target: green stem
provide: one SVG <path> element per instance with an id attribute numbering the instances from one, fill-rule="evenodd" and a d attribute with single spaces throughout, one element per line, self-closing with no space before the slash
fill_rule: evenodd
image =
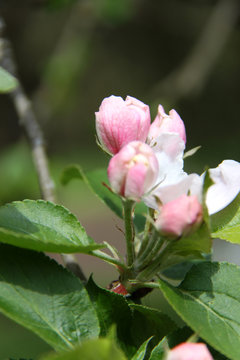
<path id="1" fill-rule="evenodd" d="M 152 260 L 157 254 L 162 247 L 164 242 L 165 241 L 161 238 L 160 237 L 158 232 L 156 231 L 158 230 L 154 230 L 154 232 L 152 236 L 151 241 L 149 241 L 149 246 L 145 250 L 141 256 L 138 260 L 138 266 L 139 270 L 143 270 Z"/>
<path id="2" fill-rule="evenodd" d="M 132 283 L 133 286 L 135 286 L 135 289 L 142 288 L 151 288 L 153 289 L 158 288 L 158 289 L 160 288 L 159 283 L 155 283 L 151 281 L 152 282 L 144 282 L 132 280 L 131 282 L 131 280 L 128 282 Z"/>
<path id="3" fill-rule="evenodd" d="M 156 238 L 155 239 L 156 234 L 155 230 L 151 237 L 148 238 L 148 241 L 146 246 L 145 247 L 144 251 L 140 254 L 138 252 L 137 259 L 137 267 L 141 268 L 140 267 L 141 265 L 144 261 L 148 255 L 154 247 Z"/>
<path id="4" fill-rule="evenodd" d="M 126 246 L 127 252 L 127 264 L 130 268 L 131 267 L 133 263 L 135 255 L 134 250 L 134 234 L 133 227 L 132 214 L 132 210 L 134 202 L 129 200 L 123 200 L 124 215 L 125 231 Z"/>
<path id="5" fill-rule="evenodd" d="M 94 250 L 89 253 L 89 255 L 91 255 L 97 257 L 107 262 L 118 266 L 124 270 L 128 270 L 127 269 L 126 265 L 117 259 L 113 258 L 107 254 L 99 250 Z"/>
<path id="6" fill-rule="evenodd" d="M 161 261 L 166 255 L 169 251 L 170 246 L 171 248 L 172 243 L 171 241 L 167 241 L 166 245 L 161 252 L 152 263 L 151 265 L 141 272 L 139 274 L 137 277 L 137 280 L 141 281 L 141 280 L 145 281 L 145 279 L 151 278 L 151 277 L 156 275 L 156 272 L 159 267 L 160 267 Z"/>
<path id="7" fill-rule="evenodd" d="M 151 231 L 152 227 L 152 223 L 151 219 L 153 218 L 154 213 L 154 209 L 149 208 L 148 211 L 149 211 L 149 215 L 146 220 L 144 231 L 144 233 L 140 249 L 138 253 L 138 257 L 139 256 L 143 253 L 149 242 L 149 235 Z"/>

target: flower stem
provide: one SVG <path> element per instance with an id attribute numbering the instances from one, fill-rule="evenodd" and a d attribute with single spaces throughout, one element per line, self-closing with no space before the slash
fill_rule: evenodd
<path id="1" fill-rule="evenodd" d="M 132 210 L 134 203 L 133 201 L 127 200 L 123 200 L 124 215 L 125 231 L 126 246 L 127 252 L 127 264 L 130 268 L 131 267 L 133 263 L 135 255 L 134 250 L 134 233 L 132 217 Z"/>
<path id="2" fill-rule="evenodd" d="M 155 258 L 151 265 L 146 268 L 146 269 L 139 273 L 138 277 L 137 275 L 137 280 L 141 281 L 145 281 L 155 275 L 161 267 L 161 260 L 166 256 L 169 251 L 169 247 L 170 249 L 172 244 L 170 241 L 166 241 L 165 245 L 165 247 L 163 243 L 162 250 L 159 255 Z"/>
<path id="3" fill-rule="evenodd" d="M 140 249 L 138 253 L 138 257 L 139 256 L 143 253 L 149 242 L 149 237 L 152 227 L 152 221 L 151 221 L 153 217 L 154 213 L 154 209 L 149 208 L 149 215 L 146 220 L 143 237 Z"/>
<path id="4" fill-rule="evenodd" d="M 107 254 L 99 250 L 94 250 L 88 253 L 88 254 L 99 258 L 109 263 L 116 265 L 121 268 L 125 270 L 127 269 L 126 265 L 119 260 L 114 258 Z"/>
<path id="5" fill-rule="evenodd" d="M 162 247 L 164 242 L 163 238 L 160 237 L 158 232 L 156 231 L 158 230 L 154 230 L 153 234 L 151 239 L 149 239 L 149 246 L 147 246 L 145 250 L 139 258 L 138 260 L 138 264 L 137 264 L 139 269 L 142 270 L 150 263 L 157 254 Z"/>

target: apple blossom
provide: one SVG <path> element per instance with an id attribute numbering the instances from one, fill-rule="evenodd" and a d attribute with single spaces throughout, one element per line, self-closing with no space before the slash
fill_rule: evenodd
<path id="1" fill-rule="evenodd" d="M 168 352 L 166 360 L 213 360 L 213 358 L 210 353 L 207 347 L 204 343 L 181 343 Z"/>
<path id="2" fill-rule="evenodd" d="M 169 202 L 184 194 L 196 195 L 200 203 L 203 201 L 202 196 L 203 191 L 204 175 L 200 176 L 197 174 L 187 174 L 183 169 L 183 151 L 184 149 L 183 142 L 177 134 L 162 134 L 156 139 L 156 143 L 153 148 L 159 164 L 159 174 L 153 191 L 143 199 L 147 206 L 158 209 L 157 197 L 164 204 Z M 224 160 L 218 167 L 208 170 L 213 183 L 206 192 L 206 204 L 210 215 L 219 212 L 233 201 L 240 191 L 240 163 L 233 160 Z"/>
<path id="3" fill-rule="evenodd" d="M 144 196 L 143 200 L 150 208 L 158 209 L 158 202 L 156 198 L 160 199 L 161 203 L 166 203 L 178 197 L 183 194 L 187 194 L 191 185 L 199 176 L 196 174 L 189 175 L 183 171 L 183 155 L 185 144 L 178 134 L 170 133 L 162 133 L 156 140 L 154 145 L 152 148 L 157 158 L 159 166 L 159 170 L 157 179 L 154 185 L 154 190 L 146 196 Z"/>
<path id="4" fill-rule="evenodd" d="M 236 161 L 232 160 L 224 160 L 215 168 L 209 168 L 209 174 L 213 182 L 213 183 L 208 189 L 206 193 L 206 198 L 205 200 L 209 215 L 212 215 L 222 210 L 232 202 L 236 198 L 240 191 L 240 163 Z M 189 181 L 189 187 L 188 191 L 193 195 L 197 196 L 200 202 L 202 202 L 202 196 L 205 173 L 200 176 L 195 174 L 193 181 Z M 192 175 L 188 175 L 189 178 Z"/>
<path id="5" fill-rule="evenodd" d="M 202 206 L 198 200 L 196 196 L 188 196 L 184 194 L 179 197 L 165 204 L 160 207 L 160 213 L 155 222 L 155 227 L 159 230 L 161 234 L 171 237 L 178 237 L 183 235 L 187 235 L 194 230 L 201 224 L 203 215 L 203 211 Z"/>
<path id="6" fill-rule="evenodd" d="M 144 142 L 147 137 L 147 143 L 152 149 L 158 161 L 158 174 L 156 177 L 156 168 L 154 174 L 155 183 L 151 182 L 151 188 L 148 184 L 147 178 L 143 181 L 145 168 L 142 163 L 134 162 L 135 166 L 131 170 L 126 172 L 126 166 L 118 158 L 113 162 L 109 168 L 109 178 L 113 188 L 116 192 L 123 196 L 136 198 L 139 200 L 142 195 L 143 199 L 147 206 L 158 209 L 158 199 L 164 204 L 174 200 L 184 194 L 196 195 L 201 204 L 202 198 L 204 176 L 200 176 L 196 174 L 187 174 L 183 169 L 183 160 L 186 138 L 186 134 L 184 124 L 182 120 L 175 110 L 171 110 L 168 116 L 166 115 L 163 107 L 159 104 L 157 117 L 150 127 L 150 118 L 149 107 L 137 99 L 128 96 L 125 101 L 121 97 L 111 96 L 104 99 L 99 110 L 96 114 L 96 127 L 99 139 L 102 145 L 105 149 L 113 154 L 118 153 L 121 148 L 133 140 L 139 140 Z M 221 210 L 233 201 L 240 191 L 240 164 L 232 160 L 225 160 L 215 169 L 210 169 L 209 173 L 214 183 L 208 190 L 206 194 L 206 203 L 210 215 L 211 215 Z M 133 184 L 139 188 L 133 190 Z M 134 175 L 138 179 L 134 182 Z M 122 189 L 118 189 L 121 182 Z M 153 188 L 151 192 L 145 190 Z M 117 166 L 117 161 L 122 164 Z"/>
<path id="7" fill-rule="evenodd" d="M 99 140 L 104 149 L 112 154 L 116 154 L 123 146 L 132 141 L 139 140 L 145 142 L 149 129 L 151 120 L 150 119 L 150 114 L 149 107 L 142 102 L 133 97 L 127 96 L 125 102 L 121 97 L 112 95 L 102 101 L 99 111 L 95 113 L 96 117 L 96 129 Z"/>
<path id="8" fill-rule="evenodd" d="M 169 115 L 166 114 L 162 105 L 158 105 L 158 113 L 155 119 L 151 125 L 149 130 L 148 137 L 148 143 L 150 144 L 163 133 L 175 133 L 179 135 L 182 140 L 186 143 L 186 133 L 184 124 L 181 118 L 175 110 L 173 108 L 169 113 Z"/>
<path id="9" fill-rule="evenodd" d="M 125 146 L 110 160 L 108 168 L 108 174 L 110 185 L 114 192 L 124 197 L 138 201 L 144 194 L 150 190 L 155 182 L 158 175 L 158 162 L 152 149 L 146 144 L 139 141 L 133 141 Z"/>

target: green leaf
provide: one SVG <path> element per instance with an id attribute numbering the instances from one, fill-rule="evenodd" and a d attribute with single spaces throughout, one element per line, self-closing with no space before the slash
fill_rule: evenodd
<path id="1" fill-rule="evenodd" d="M 199 261 L 204 259 L 203 253 L 210 253 L 212 245 L 211 237 L 208 225 L 204 222 L 194 233 L 175 241 L 173 240 L 168 249 L 163 259 L 161 259 L 160 270 L 164 269 L 164 270 L 175 265 L 183 262 L 187 260 L 191 260 L 198 259 Z"/>
<path id="2" fill-rule="evenodd" d="M 41 200 L 36 201 L 30 200 L 15 202 L 0 207 L 0 241 L 6 243 L 20 247 L 26 248 L 39 251 L 55 252 L 60 253 L 71 253 L 78 252 L 87 253 L 90 251 L 104 247 L 104 245 L 96 244 L 87 234 L 75 216 L 62 206 Z"/>
<path id="3" fill-rule="evenodd" d="M 145 306 L 134 304 L 129 305 L 133 312 L 133 320 L 131 328 L 132 335 L 138 343 L 142 344 L 141 343 L 152 336 L 154 336 L 153 343 L 155 345 L 166 335 L 176 329 L 175 323 L 165 314 L 156 309 L 153 309 Z"/>
<path id="4" fill-rule="evenodd" d="M 120 197 L 109 190 L 104 184 L 109 185 L 106 169 L 100 169 L 89 172 L 85 174 L 79 165 L 69 165 L 64 171 L 62 175 L 61 180 L 62 184 L 65 185 L 69 183 L 73 179 L 79 179 L 84 181 L 87 185 L 100 199 L 102 201 L 113 211 L 115 212 L 115 214 L 121 218 L 123 217 L 122 212 L 122 203 Z"/>
<path id="5" fill-rule="evenodd" d="M 212 244 L 210 232 L 208 227 L 206 223 L 204 222 L 197 231 L 175 242 L 172 248 L 171 248 L 174 252 L 179 254 L 189 252 L 193 252 L 197 251 L 201 253 L 209 253 L 211 250 L 211 246 Z"/>
<path id="6" fill-rule="evenodd" d="M 179 263 L 168 268 L 164 271 L 163 270 L 163 274 L 166 278 L 174 280 L 183 280 L 186 274 L 190 269 L 194 263 L 195 261 L 199 261 L 198 260 L 192 261 L 187 261 Z M 201 259 L 200 261 L 202 261 Z"/>
<path id="7" fill-rule="evenodd" d="M 172 266 L 173 267 L 167 268 L 164 272 L 163 270 L 163 274 L 166 278 L 174 280 L 183 280 L 187 272 L 189 271 L 193 264 L 196 264 L 203 261 L 211 261 L 212 255 L 213 254 L 206 254 L 208 255 L 204 255 L 202 259 L 198 259 L 190 261 L 185 261 Z"/>
<path id="8" fill-rule="evenodd" d="M 146 340 L 140 347 L 134 356 L 133 356 L 131 360 L 144 360 L 146 353 L 148 345 L 152 338 L 151 336 L 151 338 Z"/>
<path id="9" fill-rule="evenodd" d="M 188 327 L 182 327 L 184 328 L 179 328 L 168 335 L 162 339 L 159 343 L 152 351 L 150 358 L 150 360 L 165 360 L 165 354 L 169 348 L 171 349 L 179 344 L 188 340 L 193 333 L 193 331 Z"/>
<path id="10" fill-rule="evenodd" d="M 122 219 L 123 215 L 122 202 L 120 197 L 109 189 L 109 183 L 106 169 L 100 169 L 96 170 L 86 173 L 84 173 L 80 166 L 76 165 L 71 165 L 66 168 L 62 174 L 61 181 L 62 185 L 67 185 L 70 181 L 74 179 L 78 179 L 84 181 L 94 194 L 112 210 L 116 215 Z M 142 203 L 138 203 L 135 207 L 135 212 L 134 223 L 139 232 L 144 229 L 145 219 L 145 214 L 147 214 L 147 207 Z"/>
<path id="11" fill-rule="evenodd" d="M 144 306 L 128 303 L 124 297 L 113 292 L 98 287 L 91 278 L 90 279 L 86 287 L 92 302 L 97 312 L 101 329 L 100 336 L 106 336 L 113 325 L 116 325 L 117 340 L 118 344 L 129 358 L 131 358 L 145 341 L 154 335 L 155 342 L 158 342 L 162 337 L 175 329 L 176 327 L 172 320 L 166 315 L 157 310 L 148 308 Z"/>
<path id="12" fill-rule="evenodd" d="M 42 254 L 29 250 L 25 250 L 0 243 L 0 311 L 13 320 L 37 334 L 55 349 L 60 350 L 71 348 L 80 341 L 98 336 L 99 332 L 99 325 L 96 313 L 92 305 L 88 295 L 80 280 L 53 260 Z"/>
<path id="13" fill-rule="evenodd" d="M 125 298 L 122 296 L 115 293 L 102 288 L 98 287 L 91 278 L 90 278 L 86 287 L 87 290 L 98 315 L 101 330 L 100 332 L 100 336 L 106 336 L 113 325 L 116 325 L 116 329 L 118 344 L 123 350 L 127 356 L 131 358 L 137 350 L 137 347 L 134 343 L 134 339 L 132 338 L 131 331 L 132 313 Z M 139 346 L 142 344 L 140 342 Z"/>
<path id="14" fill-rule="evenodd" d="M 168 346 L 167 339 L 165 338 L 163 338 L 156 347 L 152 350 L 149 360 L 163 360 L 165 359 L 165 355 L 167 348 L 168 350 Z"/>
<path id="15" fill-rule="evenodd" d="M 201 337 L 217 350 L 233 360 L 239 360 L 240 356 L 240 268 L 232 264 L 204 262 L 193 266 L 188 273 L 184 281 L 176 288 L 160 280 L 160 286 L 166 298 L 175 310 L 190 327 Z"/>
<path id="16" fill-rule="evenodd" d="M 81 180 L 86 181 L 86 179 L 84 179 L 84 175 L 80 166 L 74 164 L 66 167 L 62 173 L 60 181 L 61 181 L 62 185 L 66 185 L 71 181 L 75 179 L 77 179 Z"/>
<path id="17" fill-rule="evenodd" d="M 11 91 L 15 89 L 18 85 L 17 79 L 14 77 L 4 69 L 0 66 L 0 93 L 6 93 Z"/>
<path id="18" fill-rule="evenodd" d="M 124 354 L 116 346 L 111 339 L 103 338 L 99 339 L 95 339 L 86 341 L 84 343 L 72 350 L 67 352 L 56 354 L 50 354 L 45 356 L 40 359 L 43 360 L 99 360 L 126 360 Z"/>
<path id="19" fill-rule="evenodd" d="M 215 214 L 210 217 L 211 222 L 212 238 L 220 238 L 231 242 L 240 244 L 240 193 L 227 207 L 226 207 L 221 211 Z"/>

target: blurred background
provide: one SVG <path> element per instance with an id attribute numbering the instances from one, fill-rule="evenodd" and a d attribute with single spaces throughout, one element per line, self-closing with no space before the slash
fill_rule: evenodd
<path id="1" fill-rule="evenodd" d="M 215 167 L 224 159 L 240 160 L 239 84 L 240 74 L 240 8 L 238 0 L 41 0 L 0 0 L 0 14 L 6 22 L 5 36 L 11 41 L 21 83 L 33 104 L 36 115 L 45 135 L 50 164 L 50 169 L 56 184 L 59 202 L 76 214 L 90 235 L 97 241 L 108 241 L 118 247 L 123 243 L 123 236 L 118 227 L 122 226 L 118 219 L 80 182 L 74 181 L 64 188 L 60 184 L 61 172 L 67 164 L 77 163 L 87 170 L 107 165 L 108 160 L 96 146 L 94 113 L 98 109 L 103 98 L 112 94 L 124 97 L 131 95 L 150 105 L 152 118 L 156 116 L 157 106 L 160 102 L 167 111 L 174 107 L 185 122 L 187 133 L 187 150 L 199 145 L 203 147 L 192 157 L 185 160 L 186 171 L 201 173 L 205 166 Z M 12 102 L 8 95 L 0 95 L 0 203 L 27 198 L 36 199 L 40 197 L 37 178 L 32 161 L 31 154 Z M 0 320 L 0 359 L 11 358 L 34 358 L 49 349 L 46 344 L 26 330 L 2 316 Z M 86 274 L 94 273 L 94 278 L 101 286 L 106 286 L 118 276 L 110 266 L 82 255 L 80 259 Z M 240 256 L 235 247 L 221 242 L 215 248 L 215 258 L 240 263 Z M 157 301 L 153 296 L 144 301 L 152 305 Z"/>

